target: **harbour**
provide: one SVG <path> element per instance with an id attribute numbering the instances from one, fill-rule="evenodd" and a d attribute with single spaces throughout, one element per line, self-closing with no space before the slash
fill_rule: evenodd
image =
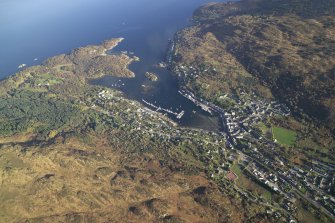
<path id="1" fill-rule="evenodd" d="M 6 15 L 13 20 L 11 33 L 3 25 L 0 29 L 4 35 L 0 37 L 1 42 L 5 42 L 0 55 L 0 73 L 1 79 L 26 67 L 40 64 L 45 59 L 51 56 L 67 52 L 75 48 L 92 44 L 98 44 L 107 39 L 121 37 L 125 40 L 108 54 L 123 54 L 139 58 L 139 61 L 134 61 L 129 67 L 135 74 L 135 78 L 123 78 L 112 76 L 106 76 L 90 82 L 92 84 L 113 88 L 123 92 L 124 96 L 130 99 L 138 101 L 148 108 L 154 110 L 158 109 L 144 103 L 142 99 L 150 103 L 157 101 L 156 106 L 162 108 L 157 111 L 166 115 L 181 126 L 217 131 L 220 129 L 219 118 L 213 113 L 206 111 L 206 106 L 199 103 L 195 104 L 190 99 L 185 97 L 178 92 L 180 88 L 178 78 L 169 68 L 175 53 L 175 42 L 174 37 L 175 33 L 190 24 L 190 19 L 194 10 L 200 6 L 209 2 L 208 0 L 186 0 L 181 2 L 176 0 L 159 2 L 144 0 L 137 2 L 126 0 L 121 3 L 106 1 L 100 4 L 89 2 L 81 8 L 77 9 L 76 18 L 70 12 L 65 12 L 60 16 L 61 8 L 40 6 L 30 10 L 32 16 L 24 19 L 33 26 L 22 29 L 19 22 L 21 13 L 14 11 L 12 15 Z M 49 9 L 49 17 L 54 18 L 53 21 L 37 23 L 38 19 L 39 9 L 47 13 Z M 8 3 L 8 7 L 15 9 L 19 6 L 24 8 L 27 3 L 21 3 L 15 0 Z M 153 82 L 144 77 L 146 72 L 157 74 L 158 80 Z M 139 4 L 144 7 L 139 10 L 135 10 L 128 14 L 130 8 Z M 20 54 L 11 50 L 16 47 L 20 43 Z M 88 18 L 85 10 L 97 12 Z M 54 35 L 61 31 L 64 35 Z M 64 31 L 64 23 L 68 28 Z M 71 35 L 75 38 L 67 38 Z M 174 16 L 170 17 L 172 11 Z M 87 25 L 81 27 L 83 23 Z M 36 30 L 31 33 L 31 29 Z M 54 5 L 62 5 L 58 3 Z"/>

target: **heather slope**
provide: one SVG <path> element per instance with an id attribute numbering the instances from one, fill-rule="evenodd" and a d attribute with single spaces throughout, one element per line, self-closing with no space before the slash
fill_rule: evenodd
<path id="1" fill-rule="evenodd" d="M 294 130 L 301 132 L 297 142 L 298 147 L 310 149 L 326 148 L 327 154 L 332 157 L 335 128 L 335 59 L 335 25 L 334 0 L 317 1 L 310 0 L 302 1 L 276 0 L 244 0 L 230 3 L 213 3 L 202 7 L 194 13 L 194 25 L 179 32 L 176 37 L 177 43 L 174 65 L 187 67 L 192 66 L 201 71 L 195 75 L 183 77 L 184 84 L 199 95 L 224 107 L 228 105 L 221 100 L 228 94 L 238 99 L 245 93 L 269 100 L 277 100 L 289 106 L 295 119 L 299 122 L 300 127 L 289 124 L 286 119 L 276 123 Z M 301 142 L 308 138 L 313 140 L 313 145 L 307 145 Z"/>
<path id="2" fill-rule="evenodd" d="M 284 101 L 296 110 L 302 109 L 304 113 L 334 128 L 335 84 L 334 74 L 335 64 L 334 56 L 335 52 L 335 20 L 335 1 L 254 1 L 250 0 L 231 4 L 215 4 L 202 8 L 195 13 L 195 19 L 200 22 L 203 33 L 211 32 L 224 46 L 225 50 L 234 56 L 244 67 L 250 73 L 271 90 L 276 97 Z"/>
<path id="3" fill-rule="evenodd" d="M 73 50 L 70 54 L 57 56 L 49 59 L 41 65 L 24 69 L 17 74 L 1 82 L 0 107 L 0 222 L 165 222 L 241 222 L 245 221 L 258 222 L 274 222 L 273 216 L 266 216 L 266 207 L 255 202 L 248 201 L 231 185 L 221 185 L 209 178 L 209 170 L 220 161 L 210 159 L 208 151 L 221 151 L 225 146 L 225 141 L 217 134 L 199 130 L 181 128 L 161 114 L 143 107 L 140 103 L 126 99 L 123 94 L 116 90 L 89 85 L 87 80 L 104 75 L 111 75 L 121 77 L 130 77 L 134 75 L 127 67 L 134 59 L 123 53 L 110 55 L 106 52 L 116 45 L 122 39 L 115 39 L 96 46 L 88 46 Z M 219 154 L 214 157 L 219 160 L 225 158 Z"/>

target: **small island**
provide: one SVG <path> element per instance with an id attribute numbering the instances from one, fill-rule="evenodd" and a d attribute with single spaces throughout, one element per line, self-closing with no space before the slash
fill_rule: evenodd
<path id="1" fill-rule="evenodd" d="M 154 73 L 150 72 L 146 72 L 145 75 L 145 77 L 152 81 L 155 81 L 155 83 L 158 79 L 157 75 Z"/>

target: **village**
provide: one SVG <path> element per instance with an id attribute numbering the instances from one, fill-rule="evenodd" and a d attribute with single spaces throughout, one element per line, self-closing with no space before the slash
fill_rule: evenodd
<path id="1" fill-rule="evenodd" d="M 287 159 L 280 154 L 279 149 L 280 145 L 274 141 L 268 139 L 254 130 L 253 125 L 271 115 L 290 115 L 287 107 L 275 102 L 267 104 L 263 101 L 238 101 L 237 105 L 245 108 L 233 107 L 228 110 L 224 110 L 206 101 L 197 98 L 186 90 L 182 90 L 186 97 L 192 97 L 194 101 L 198 101 L 213 113 L 219 114 L 222 124 L 222 131 L 216 133 L 198 129 L 181 128 L 164 115 L 154 110 L 144 107 L 137 102 L 132 101 L 127 105 L 127 109 L 122 109 L 114 103 L 122 104 L 127 100 L 115 93 L 105 90 L 100 92 L 92 107 L 121 120 L 118 125 L 123 128 L 129 128 L 129 132 L 138 132 L 147 134 L 151 137 L 158 137 L 162 140 L 180 142 L 185 140 L 194 142 L 200 146 L 199 151 L 209 164 L 208 171 L 209 176 L 214 179 L 226 179 L 234 183 L 237 177 L 236 173 L 232 170 L 232 165 L 238 165 L 247 177 L 261 185 L 272 193 L 283 198 L 279 204 L 246 192 L 237 188 L 235 192 L 253 202 L 265 203 L 271 207 L 269 213 L 280 216 L 279 212 L 273 211 L 279 208 L 289 216 L 294 214 L 296 210 L 295 203 L 298 199 L 306 200 L 317 208 L 321 208 L 329 215 L 334 216 L 335 199 L 328 193 L 334 181 L 334 167 L 313 160 L 313 165 L 309 165 L 309 169 L 302 167 L 293 166 Z"/>
<path id="2" fill-rule="evenodd" d="M 280 151 L 281 146 L 276 139 L 267 137 L 254 127 L 263 122 L 269 117 L 276 116 L 286 117 L 291 115 L 288 107 L 283 104 L 273 101 L 267 101 L 259 99 L 255 94 L 247 94 L 241 91 L 241 97 L 227 96 L 222 96 L 235 103 L 226 110 L 212 103 L 196 97 L 194 93 L 184 89 L 179 92 L 207 112 L 219 114 L 222 124 L 222 134 L 225 139 L 227 148 L 235 151 L 239 154 L 243 154 L 244 160 L 235 160 L 249 177 L 273 193 L 281 195 L 284 201 L 280 205 L 286 212 L 293 213 L 296 211 L 294 204 L 298 198 L 306 200 L 317 209 L 322 209 L 322 211 L 333 218 L 335 215 L 335 199 L 330 193 L 332 187 L 334 187 L 335 179 L 335 172 L 334 165 L 317 160 L 313 160 L 302 166 L 295 166 L 284 157 Z M 185 77 L 190 78 L 195 78 L 203 72 L 215 71 L 215 68 L 199 68 L 192 66 L 180 65 L 175 70 L 183 82 Z M 212 177 L 219 173 L 228 174 L 229 178 L 236 179 L 236 174 L 229 170 L 222 171 L 219 166 Z"/>
<path id="3" fill-rule="evenodd" d="M 197 148 L 208 164 L 208 175 L 212 178 L 218 180 L 225 179 L 233 183 L 238 178 L 236 171 L 232 171 L 232 167 L 237 165 L 239 169 L 243 169 L 243 174 L 250 179 L 260 185 L 271 193 L 281 197 L 280 202 L 275 202 L 256 196 L 252 193 L 248 193 L 242 188 L 235 188 L 235 192 L 253 202 L 264 203 L 270 207 L 269 213 L 276 216 L 281 217 L 280 213 L 272 210 L 279 210 L 289 216 L 291 222 L 295 222 L 293 216 L 296 211 L 295 203 L 299 200 L 303 200 L 310 204 L 313 210 L 320 210 L 333 218 L 335 214 L 335 199 L 330 193 L 330 189 L 334 187 L 335 167 L 329 164 L 314 160 L 303 166 L 294 166 L 280 151 L 282 146 L 275 138 L 266 136 L 255 127 L 260 123 L 265 122 L 268 117 L 277 116 L 287 117 L 291 115 L 288 107 L 278 102 L 262 100 L 253 93 L 240 92 L 240 97 L 226 94 L 222 96 L 222 100 L 228 100 L 232 105 L 225 109 L 201 98 L 183 86 L 178 92 L 210 115 L 216 114 L 219 118 L 221 123 L 221 132 L 211 132 L 199 129 L 181 128 L 165 115 L 169 113 L 179 119 L 185 115 L 184 110 L 178 113 L 161 107 L 144 100 L 143 103 L 150 108 L 146 108 L 137 102 L 129 101 L 116 93 L 106 90 L 99 92 L 98 98 L 93 100 L 92 108 L 98 109 L 102 112 L 111 116 L 117 127 L 125 128 L 131 132 L 138 132 L 142 134 L 146 134 L 150 137 L 157 137 L 163 140 L 179 142 L 184 140 L 194 142 L 201 148 Z M 182 83 L 188 78 L 195 78 L 203 72 L 217 72 L 214 67 L 178 65 L 174 70 Z M 176 44 L 171 39 L 166 64 L 171 65 Z"/>

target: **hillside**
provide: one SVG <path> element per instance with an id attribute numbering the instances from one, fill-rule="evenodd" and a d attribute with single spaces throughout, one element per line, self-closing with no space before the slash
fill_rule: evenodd
<path id="1" fill-rule="evenodd" d="M 297 145 L 304 150 L 319 150 L 316 148 L 325 148 L 326 153 L 331 157 L 334 151 L 335 121 L 335 59 L 335 1 L 331 0 L 316 1 L 312 0 L 297 1 L 285 0 L 245 0 L 231 3 L 212 3 L 197 10 L 194 14 L 194 25 L 182 31 L 176 36 L 177 44 L 174 65 L 176 70 L 180 70 L 180 66 L 186 67 L 193 66 L 200 71 L 196 75 L 183 77 L 183 81 L 187 87 L 207 99 L 223 106 L 228 106 L 221 101 L 225 94 L 240 98 L 242 93 L 255 94 L 260 98 L 268 100 L 277 100 L 287 105 L 300 126 L 293 125 L 284 120 L 278 121 L 283 125 L 301 133 L 298 138 L 303 139 Z M 307 138 L 312 139 L 313 143 L 305 143 Z"/>
<path id="2" fill-rule="evenodd" d="M 224 44 L 226 49 L 253 75 L 269 87 L 274 95 L 294 107 L 301 109 L 310 116 L 334 127 L 335 86 L 334 71 L 335 63 L 334 59 L 335 49 L 335 20 L 335 1 L 272 1 L 241 1 L 236 7 L 226 8 L 219 4 L 203 8 L 196 12 L 195 17 L 206 28 L 201 32 L 212 32 L 216 38 Z"/>
<path id="3" fill-rule="evenodd" d="M 116 90 L 89 85 L 87 81 L 103 74 L 121 77 L 130 77 L 134 75 L 127 67 L 134 59 L 125 54 L 108 54 L 107 51 L 117 45 L 122 39 L 114 39 L 99 45 L 79 48 L 66 55 L 61 55 L 48 59 L 42 65 L 28 68 L 1 82 L 0 107 L 0 222 L 141 222 L 274 222 L 274 216 L 266 214 L 266 206 L 256 201 L 251 201 L 220 177 L 210 180 L 209 171 L 217 167 L 224 157 L 218 154 L 225 146 L 225 141 L 217 134 L 199 130 L 185 129 L 178 127 L 163 115 L 145 108 L 140 103 L 126 99 L 121 93 Z"/>
<path id="4" fill-rule="evenodd" d="M 194 24 L 177 33 L 168 53 L 168 66 L 178 75 L 180 86 L 179 93 L 219 120 L 221 127 L 217 132 L 180 126 L 165 115 L 125 96 L 119 90 L 91 84 L 91 80 L 107 75 L 115 76 L 121 84 L 123 79 L 136 76 L 127 66 L 140 59 L 125 51 L 109 53 L 124 39 L 111 39 L 100 44 L 77 48 L 68 53 L 49 58 L 39 66 L 29 67 L 0 82 L 0 222 L 26 223 L 55 222 L 222 222 L 289 222 L 322 223 L 335 221 L 335 75 L 335 11 L 335 2 L 328 0 L 244 0 L 231 3 L 211 3 L 194 12 Z M 152 79 L 153 73 L 146 73 L 147 78 Z"/>

